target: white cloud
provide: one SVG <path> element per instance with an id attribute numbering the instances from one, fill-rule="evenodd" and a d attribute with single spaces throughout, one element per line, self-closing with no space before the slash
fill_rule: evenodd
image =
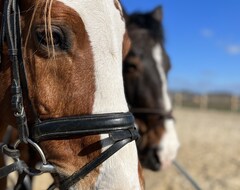
<path id="1" fill-rule="evenodd" d="M 211 29 L 208 29 L 206 28 L 201 30 L 201 35 L 206 38 L 208 38 L 213 37 L 214 33 Z"/>
<path id="2" fill-rule="evenodd" d="M 226 49 L 227 53 L 231 54 L 232 55 L 239 55 L 240 53 L 240 45 L 234 44 L 226 46 Z"/>

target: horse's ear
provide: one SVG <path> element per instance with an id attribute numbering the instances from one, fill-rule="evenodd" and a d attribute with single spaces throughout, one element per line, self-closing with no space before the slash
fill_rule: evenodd
<path id="1" fill-rule="evenodd" d="M 122 50 L 123 55 L 123 59 L 125 59 L 131 47 L 131 42 L 127 32 L 124 34 L 123 43 L 123 52 Z"/>
<path id="2" fill-rule="evenodd" d="M 129 17 L 124 7 L 122 7 L 123 16 L 125 20 L 125 22 L 127 22 L 129 18 Z"/>
<path id="3" fill-rule="evenodd" d="M 163 13 L 162 6 L 159 6 L 155 8 L 152 12 L 152 17 L 159 22 L 161 22 L 163 17 Z"/>
<path id="4" fill-rule="evenodd" d="M 125 21 L 127 22 L 128 20 L 128 15 L 121 1 L 119 0 L 115 0 L 115 5 L 120 8 L 117 8 L 121 11 L 121 15 L 123 16 Z"/>

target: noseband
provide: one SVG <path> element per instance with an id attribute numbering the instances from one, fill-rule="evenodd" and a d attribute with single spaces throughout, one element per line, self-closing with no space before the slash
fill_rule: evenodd
<path id="1" fill-rule="evenodd" d="M 157 119 L 160 121 L 164 121 L 169 119 L 171 120 L 175 120 L 175 119 L 172 113 L 172 110 L 168 111 L 170 112 L 165 112 L 159 109 L 155 108 L 146 108 L 142 107 L 136 108 L 130 106 L 130 110 L 132 114 L 133 113 L 136 119 L 138 119 L 142 120 L 145 124 L 146 122 L 144 118 L 146 118 L 146 116 L 157 116 Z M 146 132 L 141 132 L 141 130 L 140 129 L 140 134 L 142 137 L 145 133 L 149 133 L 150 131 L 155 129 L 159 127 L 163 127 L 161 125 L 158 125 L 154 126 L 148 126 L 148 128 Z M 138 144 L 142 142 L 139 139 Z M 140 150 L 139 146 L 138 149 Z"/>
<path id="2" fill-rule="evenodd" d="M 157 115 L 162 119 L 174 119 L 174 118 L 172 114 L 172 110 L 168 112 L 165 112 L 159 109 L 155 108 L 136 108 L 130 107 L 131 114 L 132 112 L 135 115 Z"/>
<path id="3" fill-rule="evenodd" d="M 5 143 L 0 143 L 2 152 L 5 155 L 13 158 L 14 162 L 13 164 L 0 168 L 0 178 L 5 177 L 12 172 L 17 171 L 24 176 L 27 175 L 35 176 L 47 172 L 54 173 L 56 172 L 55 167 L 48 163 L 43 152 L 37 143 L 48 140 L 57 140 L 71 139 L 83 136 L 103 134 L 108 134 L 112 144 L 108 149 L 103 152 L 95 159 L 91 161 L 62 182 L 61 183 L 59 188 L 62 190 L 66 190 L 83 178 L 119 150 L 127 144 L 137 139 L 139 135 L 134 125 L 134 116 L 130 113 L 94 114 L 90 115 L 66 117 L 41 121 L 33 107 L 34 106 L 30 106 L 35 116 L 35 124 L 31 128 L 32 133 L 29 133 L 29 128 L 24 106 L 24 97 L 28 99 L 28 87 L 22 52 L 20 17 L 19 0 L 5 0 L 2 18 L 1 34 L 0 39 L 0 55 L 1 55 L 4 42 L 6 40 L 8 48 L 8 53 L 11 61 L 12 75 L 12 107 L 17 123 L 19 138 L 12 148 Z M 31 146 L 40 154 L 42 160 L 42 164 L 39 169 L 30 169 L 25 162 L 20 159 L 20 152 L 18 149 L 18 145 L 22 143 L 28 144 Z M 56 188 L 54 184 L 48 188 L 52 190 Z"/>

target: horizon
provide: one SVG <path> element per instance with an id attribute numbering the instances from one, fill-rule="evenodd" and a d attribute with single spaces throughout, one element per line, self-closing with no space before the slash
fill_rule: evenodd
<path id="1" fill-rule="evenodd" d="M 236 95 L 240 95 L 240 79 L 239 75 L 240 67 L 240 26 L 237 19 L 240 18 L 240 12 L 237 7 L 240 7 L 240 1 L 234 0 L 224 1 L 214 0 L 210 1 L 204 0 L 198 2 L 190 0 L 179 1 L 177 0 L 150 0 L 152 1 L 144 0 L 140 2 L 136 0 L 122 0 L 123 5 L 128 14 L 137 11 L 145 12 L 152 11 L 157 5 L 162 5 L 164 14 L 163 23 L 165 32 L 166 42 L 165 47 L 171 59 L 172 65 L 172 69 L 169 74 L 169 91 L 182 91 L 186 90 L 204 94 L 204 93 L 221 92 L 227 92 Z"/>

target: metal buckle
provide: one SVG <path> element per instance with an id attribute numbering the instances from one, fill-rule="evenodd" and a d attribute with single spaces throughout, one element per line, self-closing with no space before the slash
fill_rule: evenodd
<path id="1" fill-rule="evenodd" d="M 24 114 L 24 108 L 25 107 L 21 106 L 21 111 L 19 112 L 14 112 L 14 116 L 17 117 L 22 117 Z"/>
<path id="2" fill-rule="evenodd" d="M 36 169 L 28 168 L 24 168 L 24 171 L 29 175 L 33 176 L 40 175 L 44 173 L 56 173 L 56 170 L 54 166 L 48 163 L 44 154 L 42 150 L 39 146 L 39 145 L 34 142 L 30 139 L 28 137 L 27 141 L 29 145 L 30 144 L 39 154 L 41 158 L 42 162 L 38 168 Z M 18 149 L 17 148 L 21 142 L 20 140 L 17 140 L 15 144 L 14 145 L 14 149 Z M 19 161 L 19 158 L 16 160 Z"/>

